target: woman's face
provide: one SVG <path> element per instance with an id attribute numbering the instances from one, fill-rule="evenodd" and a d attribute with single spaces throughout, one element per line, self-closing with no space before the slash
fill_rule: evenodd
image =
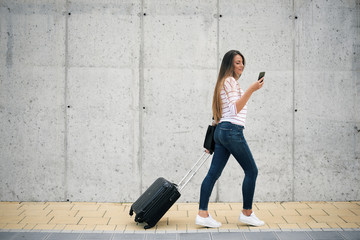
<path id="1" fill-rule="evenodd" d="M 243 61 L 242 57 L 239 55 L 235 55 L 233 59 L 233 62 L 234 76 L 237 80 L 238 79 L 242 73 L 244 68 Z"/>

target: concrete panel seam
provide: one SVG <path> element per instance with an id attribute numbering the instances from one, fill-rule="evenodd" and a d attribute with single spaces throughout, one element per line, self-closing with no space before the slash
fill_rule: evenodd
<path id="1" fill-rule="evenodd" d="M 13 64 L 13 45 L 14 41 L 12 25 L 12 17 L 10 13 L 11 12 L 10 8 L 8 8 L 8 12 L 7 17 L 8 15 L 7 24 L 7 43 L 6 60 L 6 65 L 7 69 L 11 68 L 11 67 Z"/>
<path id="2" fill-rule="evenodd" d="M 70 200 L 68 198 L 68 100 L 67 102 L 68 96 L 68 69 L 69 65 L 68 62 L 69 58 L 68 49 L 68 27 L 69 13 L 68 15 L 69 4 L 68 0 L 66 0 L 65 7 L 65 40 L 64 69 L 65 73 L 64 76 L 64 200 L 66 201 Z"/>
<path id="3" fill-rule="evenodd" d="M 138 108 L 139 110 L 139 137 L 138 152 L 137 161 L 140 181 L 139 182 L 139 190 L 140 194 L 142 194 L 143 182 L 142 175 L 143 149 L 143 120 L 144 100 L 143 102 L 144 94 L 144 59 L 143 61 L 144 55 L 144 18 L 146 15 L 144 12 L 144 0 L 141 0 L 141 5 L 140 24 L 140 42 L 139 65 L 139 104 Z"/>
<path id="4" fill-rule="evenodd" d="M 294 167 L 295 161 L 295 116 L 296 108 L 295 103 L 296 105 L 295 92 L 295 63 L 296 59 L 295 55 L 296 51 L 296 42 L 295 38 L 296 34 L 296 22 L 297 17 L 295 18 L 296 14 L 295 9 L 295 0 L 292 1 L 293 15 L 292 20 L 293 24 L 292 45 L 292 52 L 293 58 L 292 56 L 293 65 L 292 74 L 293 72 L 292 81 L 292 87 L 293 85 L 292 91 L 293 97 L 292 102 L 293 100 L 292 107 L 292 191 L 292 201 L 295 201 L 295 188 L 294 190 L 295 184 L 295 165 Z"/>
<path id="5" fill-rule="evenodd" d="M 220 10 L 220 5 L 219 1 L 221 0 L 217 0 L 217 34 L 217 38 L 216 42 L 217 46 L 217 69 L 219 69 L 220 65 L 220 38 L 219 34 L 220 30 L 220 16 L 219 18 Z M 217 185 L 216 183 L 216 194 L 215 201 L 217 202 L 219 201 L 220 191 L 220 184 L 219 181 Z"/>

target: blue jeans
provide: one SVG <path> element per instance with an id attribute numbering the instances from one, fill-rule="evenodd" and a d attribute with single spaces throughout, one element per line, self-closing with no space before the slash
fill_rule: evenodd
<path id="1" fill-rule="evenodd" d="M 229 122 L 222 122 L 217 127 L 214 134 L 215 146 L 214 154 L 210 168 L 201 186 L 199 210 L 208 210 L 208 202 L 215 183 L 220 176 L 231 154 L 233 155 L 244 171 L 245 175 L 242 186 L 243 204 L 243 209 L 252 209 L 253 198 L 255 189 L 255 186 L 258 170 L 250 150 L 244 137 L 243 132 L 244 127 L 242 126 L 233 124 Z"/>

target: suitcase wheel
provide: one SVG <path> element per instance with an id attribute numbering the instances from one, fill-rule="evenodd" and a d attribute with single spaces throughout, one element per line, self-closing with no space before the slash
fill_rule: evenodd
<path id="1" fill-rule="evenodd" d="M 142 218 L 136 215 L 135 218 L 135 222 L 141 223 L 144 222 Z"/>
<path id="2" fill-rule="evenodd" d="M 132 216 L 133 214 L 133 209 L 131 208 L 129 212 L 129 215 Z"/>
<path id="3" fill-rule="evenodd" d="M 145 231 L 147 229 L 149 229 L 155 226 L 147 225 L 145 226 L 144 227 Z"/>

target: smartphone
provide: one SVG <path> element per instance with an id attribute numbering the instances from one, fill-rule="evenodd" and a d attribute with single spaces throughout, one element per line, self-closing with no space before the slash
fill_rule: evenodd
<path id="1" fill-rule="evenodd" d="M 265 72 L 260 72 L 258 77 L 258 81 L 259 80 L 265 76 Z M 261 82 L 262 82 L 262 81 L 261 80 Z"/>

